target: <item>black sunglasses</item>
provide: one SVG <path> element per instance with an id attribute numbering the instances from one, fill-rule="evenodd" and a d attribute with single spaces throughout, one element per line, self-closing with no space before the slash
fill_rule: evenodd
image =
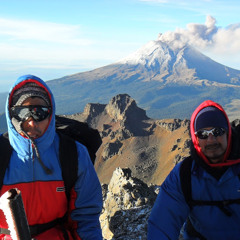
<path id="1" fill-rule="evenodd" d="M 215 137 L 222 136 L 226 131 L 226 129 L 217 127 L 215 128 L 210 129 L 212 130 L 200 130 L 196 132 L 195 133 L 196 136 L 200 139 L 207 139 L 210 133 Z"/>
<path id="2" fill-rule="evenodd" d="M 10 112 L 11 117 L 13 117 L 20 121 L 25 121 L 30 117 L 32 117 L 34 121 L 39 122 L 45 120 L 51 113 L 51 107 L 44 106 L 38 105 L 30 105 L 28 106 L 17 106 L 11 107 Z"/>

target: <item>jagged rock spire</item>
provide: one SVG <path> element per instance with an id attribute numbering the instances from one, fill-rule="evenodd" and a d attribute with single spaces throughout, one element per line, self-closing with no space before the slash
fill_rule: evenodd
<path id="1" fill-rule="evenodd" d="M 142 109 L 137 106 L 136 101 L 127 94 L 118 94 L 111 99 L 106 107 L 106 111 L 113 119 L 118 120 L 123 120 L 127 118 L 133 118 L 132 113 L 134 113 L 134 117 L 137 117 L 139 121 L 140 120 L 149 119 L 147 118 L 145 110 Z"/>

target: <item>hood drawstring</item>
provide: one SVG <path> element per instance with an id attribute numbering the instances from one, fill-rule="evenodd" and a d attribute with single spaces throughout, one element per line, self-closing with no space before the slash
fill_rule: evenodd
<path id="1" fill-rule="evenodd" d="M 42 167 L 44 169 L 45 173 L 49 175 L 53 173 L 52 170 L 45 166 L 43 162 L 40 157 L 40 155 L 37 147 L 35 143 L 33 138 L 32 138 L 24 131 L 22 131 L 27 138 L 31 141 L 32 146 L 33 146 L 36 153 L 37 159 Z"/>

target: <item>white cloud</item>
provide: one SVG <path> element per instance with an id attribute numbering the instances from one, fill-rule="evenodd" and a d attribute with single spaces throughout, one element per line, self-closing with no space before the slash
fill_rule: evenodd
<path id="1" fill-rule="evenodd" d="M 221 54 L 222 53 L 229 53 L 233 54 L 240 51 L 240 24 L 236 24 L 234 25 L 230 25 L 230 26 L 226 28 L 222 28 L 218 29 L 217 33 L 215 35 L 214 34 L 212 39 L 213 41 L 213 48 L 214 52 Z"/>
<path id="2" fill-rule="evenodd" d="M 186 27 L 186 29 L 178 28 L 172 32 L 167 32 L 163 34 L 159 34 L 158 40 L 165 42 L 171 43 L 174 48 L 180 48 L 186 44 L 192 45 L 209 56 L 215 60 L 220 60 L 222 64 L 226 61 L 233 62 L 235 61 L 236 66 L 239 66 L 240 50 L 240 24 L 231 25 L 225 28 L 221 28 L 216 26 L 216 19 L 211 16 L 207 16 L 205 24 L 189 23 Z"/>
<path id="3" fill-rule="evenodd" d="M 77 66 L 85 68 L 90 68 L 91 64 L 89 62 L 93 60 L 92 66 L 95 67 L 94 62 L 98 62 L 102 58 L 102 54 L 99 54 L 99 50 L 95 52 L 96 48 L 96 41 L 84 37 L 79 25 L 74 25 L 60 24 L 48 22 L 29 21 L 8 19 L 0 18 L 0 63 L 5 66 L 5 68 L 11 71 L 19 70 L 20 66 L 24 69 L 24 64 L 26 67 L 55 68 L 77 68 Z M 106 50 L 106 58 L 112 56 Z"/>
<path id="4" fill-rule="evenodd" d="M 159 40 L 165 42 L 169 42 L 173 43 L 177 47 L 181 47 L 187 43 L 191 45 L 193 45 L 200 48 L 204 48 L 212 44 L 213 44 L 213 36 L 217 33 L 218 29 L 215 25 L 216 21 L 213 17 L 209 16 L 207 16 L 205 24 L 201 24 L 191 23 L 188 24 L 186 29 L 178 28 L 173 32 L 168 32 L 159 35 Z"/>
<path id="5" fill-rule="evenodd" d="M 48 22 L 29 21 L 19 20 L 8 19 L 0 18 L 0 36 L 7 37 L 12 41 L 21 40 L 27 41 L 28 40 L 49 42 L 56 43 L 66 44 L 83 45 L 88 45 L 92 43 L 92 41 L 81 37 L 81 27 L 78 25 L 74 25 L 60 24 Z"/>
<path id="6" fill-rule="evenodd" d="M 94 39 L 87 39 L 81 31 L 81 27 L 78 25 L 74 25 L 60 24 L 48 22 L 26 21 L 0 18 L 0 62 L 7 64 L 12 68 L 14 62 L 19 67 L 20 62 L 25 63 L 27 67 L 31 66 L 42 67 L 48 66 L 48 68 L 70 68 L 78 66 L 89 69 L 101 66 L 101 62 L 104 64 L 108 63 L 109 64 L 117 59 L 122 57 L 123 52 L 128 50 L 129 46 L 124 47 L 124 43 L 119 43 L 119 48 L 115 48 L 117 43 L 105 42 Z"/>

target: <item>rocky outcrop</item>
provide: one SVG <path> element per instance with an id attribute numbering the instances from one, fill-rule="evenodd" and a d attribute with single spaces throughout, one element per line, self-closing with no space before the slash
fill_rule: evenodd
<path id="1" fill-rule="evenodd" d="M 106 144 L 105 148 L 102 154 L 102 158 L 105 160 L 107 160 L 109 158 L 113 157 L 113 156 L 121 153 L 119 152 L 121 147 L 122 147 L 123 144 L 118 140 L 116 141 L 111 143 L 111 142 Z"/>
<path id="2" fill-rule="evenodd" d="M 137 107 L 136 101 L 126 94 L 119 94 L 111 99 L 107 105 L 97 104 L 87 104 L 83 113 L 73 115 L 69 118 L 86 122 L 93 128 L 98 129 L 102 139 L 102 144 L 98 150 L 95 165 L 96 170 L 102 186 L 104 206 L 100 219 L 103 235 L 105 240 L 147 240 L 147 221 L 150 214 L 160 186 L 172 168 L 186 156 L 189 154 L 190 139 L 189 132 L 189 120 L 173 119 L 163 119 L 159 120 L 149 119 L 146 115 L 145 111 Z"/>
<path id="3" fill-rule="evenodd" d="M 169 121 L 165 120 L 160 120 L 155 122 L 161 127 L 164 128 L 169 131 L 173 131 L 176 130 L 181 127 L 186 127 L 188 130 L 189 128 L 190 121 L 186 119 L 182 121 L 183 120 L 178 119 L 174 119 Z"/>
<path id="4" fill-rule="evenodd" d="M 108 185 L 103 185 L 104 207 L 103 211 L 100 218 L 101 225 L 103 233 L 104 239 L 111 240 L 109 239 L 128 240 L 147 239 L 147 221 L 151 211 L 154 202 L 156 198 L 157 188 L 153 186 L 149 186 L 142 181 L 136 178 L 132 177 L 130 168 L 120 169 L 122 168 L 117 168 L 113 173 L 112 177 Z"/>
<path id="5" fill-rule="evenodd" d="M 79 121 L 85 122 L 92 126 L 98 121 L 98 117 L 104 112 L 106 105 L 107 104 L 91 103 L 87 103 L 85 107 L 83 112 L 81 113 L 79 113 L 69 116 L 71 118 L 76 119 Z"/>
<path id="6" fill-rule="evenodd" d="M 148 184 L 152 183 L 160 185 L 167 175 L 177 162 L 181 161 L 189 152 L 188 146 L 189 138 L 189 120 L 173 119 L 168 119 L 156 120 L 148 118 L 145 111 L 137 106 L 136 101 L 127 94 L 119 94 L 110 99 L 109 104 L 87 104 L 83 113 L 76 114 L 69 117 L 81 121 L 86 122 L 93 128 L 98 129 L 102 138 L 102 144 L 97 153 L 97 157 L 95 163 L 96 170 L 101 182 L 108 184 L 115 169 L 119 167 L 124 168 L 130 168 L 133 176 L 140 179 Z"/>
<path id="7" fill-rule="evenodd" d="M 137 107 L 135 100 L 131 98 L 128 94 L 120 94 L 112 98 L 106 107 L 106 111 L 113 119 L 120 120 L 134 120 L 138 119 L 138 121 L 149 119 L 147 118 L 145 110 L 141 109 L 142 108 Z"/>
<path id="8" fill-rule="evenodd" d="M 104 110 L 106 106 L 105 104 L 97 104 L 89 103 L 85 106 L 83 114 L 86 116 L 86 120 L 84 121 L 89 122 L 91 122 L 92 121 L 100 115 Z"/>

